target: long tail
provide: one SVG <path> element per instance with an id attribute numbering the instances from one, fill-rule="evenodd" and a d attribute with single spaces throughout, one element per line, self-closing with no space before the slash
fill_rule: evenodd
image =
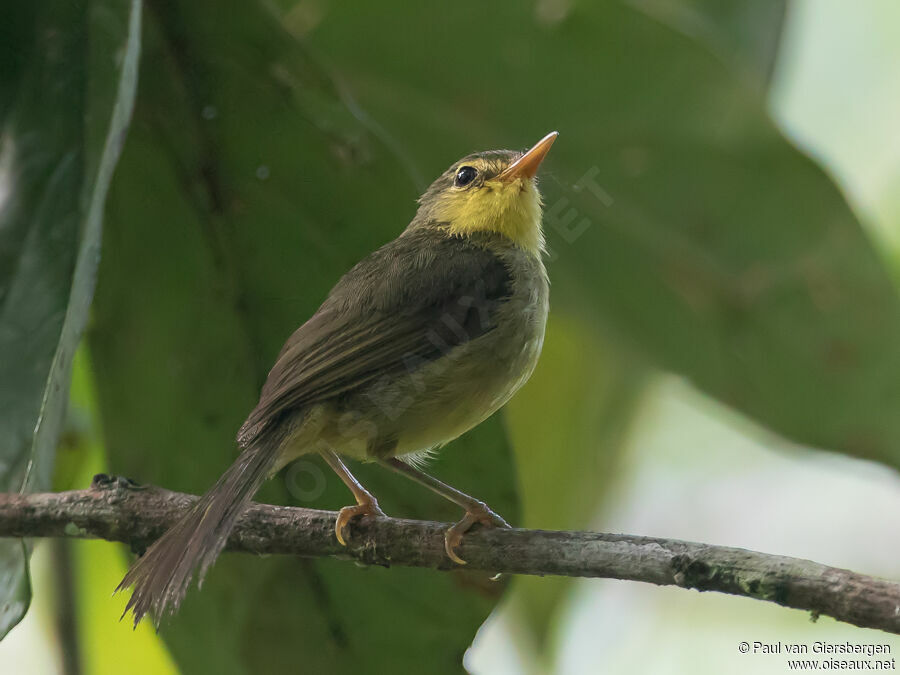
<path id="1" fill-rule="evenodd" d="M 198 570 L 198 587 L 209 568 L 221 552 L 236 521 L 268 475 L 278 456 L 279 443 L 262 443 L 260 439 L 246 448 L 209 491 L 205 494 L 159 539 L 131 567 L 115 591 L 135 586 L 123 615 L 132 610 L 135 626 L 149 612 L 157 625 L 166 613 L 172 614 L 176 612 L 185 595 L 194 572 Z"/>

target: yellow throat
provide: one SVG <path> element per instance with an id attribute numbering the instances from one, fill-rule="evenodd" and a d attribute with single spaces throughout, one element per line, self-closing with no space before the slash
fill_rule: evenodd
<path id="1" fill-rule="evenodd" d="M 439 221 L 448 223 L 448 231 L 455 236 L 463 236 L 479 232 L 496 232 L 505 236 L 514 243 L 532 254 L 539 255 L 544 249 L 544 238 L 541 226 L 542 214 L 542 200 L 532 178 L 518 178 L 508 182 L 495 179 L 486 181 L 481 189 L 462 196 L 450 194 L 441 195 L 435 205 L 434 213 Z"/>

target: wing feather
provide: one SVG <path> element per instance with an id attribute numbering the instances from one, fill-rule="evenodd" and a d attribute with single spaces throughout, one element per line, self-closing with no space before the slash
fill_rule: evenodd
<path id="1" fill-rule="evenodd" d="M 305 407 L 351 393 L 387 375 L 410 370 L 412 362 L 419 366 L 442 356 L 450 350 L 493 329 L 497 309 L 513 290 L 509 271 L 501 259 L 482 245 L 434 232 L 406 233 L 363 260 L 339 281 L 319 310 L 289 338 L 264 384 L 259 402 L 242 427 L 237 439 L 246 446 L 265 426 L 278 423 Z"/>

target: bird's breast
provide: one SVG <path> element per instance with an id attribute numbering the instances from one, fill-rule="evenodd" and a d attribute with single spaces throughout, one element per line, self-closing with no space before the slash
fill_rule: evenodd
<path id="1" fill-rule="evenodd" d="M 286 457 L 304 453 L 321 440 L 341 454 L 362 460 L 414 454 L 440 446 L 456 438 L 484 420 L 504 405 L 532 374 L 541 352 L 548 309 L 548 283 L 543 264 L 535 257 L 515 248 L 498 254 L 507 268 L 511 279 L 510 292 L 491 312 L 489 329 L 449 349 L 437 358 L 417 365 L 401 373 L 375 379 L 371 386 L 357 390 L 341 401 L 324 403 L 309 413 Z"/>
<path id="2" fill-rule="evenodd" d="M 531 376 L 541 352 L 548 309 L 548 286 L 545 271 L 540 261 L 517 258 L 509 262 L 514 283 L 512 293 L 497 310 L 494 328 L 476 339 L 458 346 L 445 356 L 424 368 L 418 375 L 418 391 L 405 391 L 405 400 L 413 402 L 395 424 L 397 443 L 390 454 L 401 455 L 417 452 L 449 442 L 478 424 L 502 407 Z"/>

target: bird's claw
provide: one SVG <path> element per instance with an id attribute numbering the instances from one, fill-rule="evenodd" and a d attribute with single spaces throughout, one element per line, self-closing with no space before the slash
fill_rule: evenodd
<path id="1" fill-rule="evenodd" d="M 460 565 L 466 565 L 466 561 L 459 557 L 455 551 L 461 542 L 463 537 L 474 525 L 478 524 L 488 527 L 510 528 L 509 524 L 500 516 L 483 504 L 480 508 L 467 511 L 463 518 L 445 532 L 445 550 L 449 558 L 454 562 Z"/>
<path id="2" fill-rule="evenodd" d="M 360 517 L 364 518 L 385 517 L 386 515 L 379 507 L 377 501 L 373 500 L 372 501 L 350 506 L 343 507 L 339 512 L 335 524 L 335 532 L 338 542 L 343 546 L 347 546 L 345 531 L 351 520 Z"/>

